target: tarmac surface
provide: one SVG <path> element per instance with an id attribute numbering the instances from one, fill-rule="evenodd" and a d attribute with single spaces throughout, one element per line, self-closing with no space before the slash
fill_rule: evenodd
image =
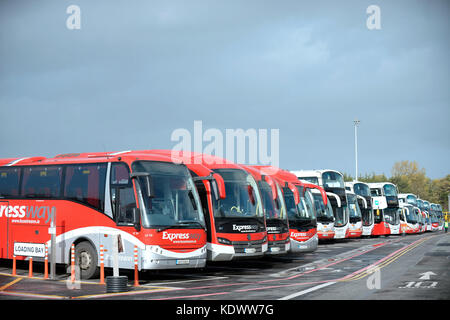
<path id="1" fill-rule="evenodd" d="M 218 263 L 209 263 L 204 269 L 149 272 L 139 272 L 139 286 L 134 286 L 134 272 L 121 270 L 121 275 L 127 275 L 129 280 L 127 291 L 118 293 L 106 293 L 106 286 L 100 284 L 98 279 L 88 280 L 72 283 L 64 266 L 57 267 L 57 280 L 43 280 L 43 263 L 34 263 L 32 279 L 28 277 L 28 261 L 17 261 L 17 276 L 12 276 L 12 260 L 0 260 L 0 300 L 48 300 L 52 299 L 73 300 L 213 300 L 411 300 L 450 300 L 450 233 L 438 232 L 401 236 L 337 240 L 321 243 L 315 252 L 251 260 L 246 260 Z M 112 275 L 112 271 L 107 269 L 105 275 Z"/>

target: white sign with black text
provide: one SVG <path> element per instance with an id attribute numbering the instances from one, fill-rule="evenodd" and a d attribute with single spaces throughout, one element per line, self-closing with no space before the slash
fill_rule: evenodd
<path id="1" fill-rule="evenodd" d="M 45 244 L 41 243 L 29 243 L 15 242 L 14 245 L 14 255 L 17 256 L 40 257 L 45 257 Z"/>

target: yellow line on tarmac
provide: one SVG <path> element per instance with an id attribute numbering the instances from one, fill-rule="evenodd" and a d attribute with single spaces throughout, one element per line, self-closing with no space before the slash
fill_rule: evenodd
<path id="1" fill-rule="evenodd" d="M 19 296 L 31 298 L 37 298 L 56 299 L 67 299 L 68 297 L 54 295 L 50 295 L 31 293 L 27 292 L 7 291 L 2 291 L 1 290 L 0 295 L 4 295 Z"/>
<path id="2" fill-rule="evenodd" d="M 118 296 L 135 295 L 141 294 L 150 293 L 157 291 L 170 291 L 175 289 L 177 288 L 169 287 L 154 287 L 153 289 L 145 290 L 128 291 L 113 293 L 109 293 L 95 294 L 87 295 L 72 297 L 72 299 L 80 299 L 97 298 L 101 298 Z"/>
<path id="3" fill-rule="evenodd" d="M 16 279 L 10 282 L 5 285 L 4 284 L 1 288 L 0 286 L 0 291 L 4 291 L 5 289 L 18 282 L 22 280 L 22 278 L 16 278 Z"/>
<path id="4" fill-rule="evenodd" d="M 397 253 L 397 254 L 378 265 L 376 265 L 372 268 L 376 268 L 380 269 L 383 268 L 396 260 L 403 255 L 410 251 L 414 249 L 424 242 L 425 241 L 422 241 L 418 243 L 410 247 L 409 247 L 402 251 Z M 363 278 L 371 274 L 370 272 L 366 272 L 369 270 L 366 270 L 356 275 L 349 279 L 350 280 L 358 280 Z"/>
<path id="5" fill-rule="evenodd" d="M 367 276 L 371 274 L 368 270 L 375 269 L 379 269 L 383 268 L 396 260 L 403 255 L 410 251 L 414 249 L 429 239 L 425 239 L 411 246 L 406 248 L 378 265 L 374 265 L 371 269 L 366 269 L 357 274 L 356 274 L 350 278 L 344 279 L 339 281 L 353 281 L 362 279 Z"/>
<path id="6" fill-rule="evenodd" d="M 0 276 L 6 276 L 11 277 L 25 279 L 23 278 L 38 280 L 47 280 L 42 277 L 38 277 L 32 276 L 34 277 L 29 277 L 28 274 L 20 275 L 18 274 L 14 275 L 7 273 L 0 273 Z"/>
<path id="7" fill-rule="evenodd" d="M 396 260 L 400 257 L 405 254 L 419 245 L 420 244 L 418 244 L 403 251 L 394 256 L 380 264 L 374 266 L 370 269 L 365 270 L 358 274 L 357 274 L 350 278 L 345 280 L 346 281 L 353 281 L 362 279 L 371 274 L 372 273 L 368 271 L 372 269 L 377 269 L 379 270 L 385 267 Z"/>

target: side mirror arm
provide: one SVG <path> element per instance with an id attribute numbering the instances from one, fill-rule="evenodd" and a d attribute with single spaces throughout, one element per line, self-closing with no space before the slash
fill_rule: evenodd
<path id="1" fill-rule="evenodd" d="M 145 172 L 134 172 L 130 174 L 130 178 L 133 179 L 143 178 L 145 182 L 145 186 L 147 193 L 148 197 L 150 198 L 154 197 L 154 191 L 153 182 L 149 173 Z"/>

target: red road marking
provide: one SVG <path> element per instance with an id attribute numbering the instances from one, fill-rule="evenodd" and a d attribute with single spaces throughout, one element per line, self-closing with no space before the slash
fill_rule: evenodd
<path id="1" fill-rule="evenodd" d="M 195 295 L 181 296 L 175 297 L 171 297 L 152 299 L 155 300 L 164 300 L 177 299 L 181 299 L 194 298 L 210 296 L 217 295 L 222 295 L 232 293 L 230 292 L 216 292 L 218 293 L 203 294 Z"/>
<path id="2" fill-rule="evenodd" d="M 351 256 L 320 267 L 315 269 L 306 271 L 297 275 L 291 276 L 286 278 L 282 278 L 272 279 L 254 282 L 246 282 L 230 283 L 226 284 L 205 286 L 188 288 L 181 288 L 172 290 L 170 291 L 185 290 L 190 290 L 209 289 L 223 287 L 229 287 L 239 285 L 243 285 L 260 284 L 277 281 L 278 282 L 286 280 L 290 280 L 322 269 L 339 263 L 374 250 L 378 248 L 382 245 L 388 244 L 385 242 L 371 249 L 361 252 L 355 254 Z M 327 281 L 293 283 L 289 284 L 272 286 L 268 286 L 253 288 L 236 290 L 232 292 L 235 292 L 240 292 L 256 290 L 260 290 L 292 286 L 308 284 L 312 284 L 328 282 L 341 280 L 343 278 L 338 278 L 340 279 L 326 280 Z M 189 298 L 200 297 L 208 295 L 215 295 L 215 293 L 210 294 L 195 295 L 161 298 L 167 300 L 174 299 Z M 230 292 L 222 292 L 216 294 L 227 294 L 232 293 Z"/>

